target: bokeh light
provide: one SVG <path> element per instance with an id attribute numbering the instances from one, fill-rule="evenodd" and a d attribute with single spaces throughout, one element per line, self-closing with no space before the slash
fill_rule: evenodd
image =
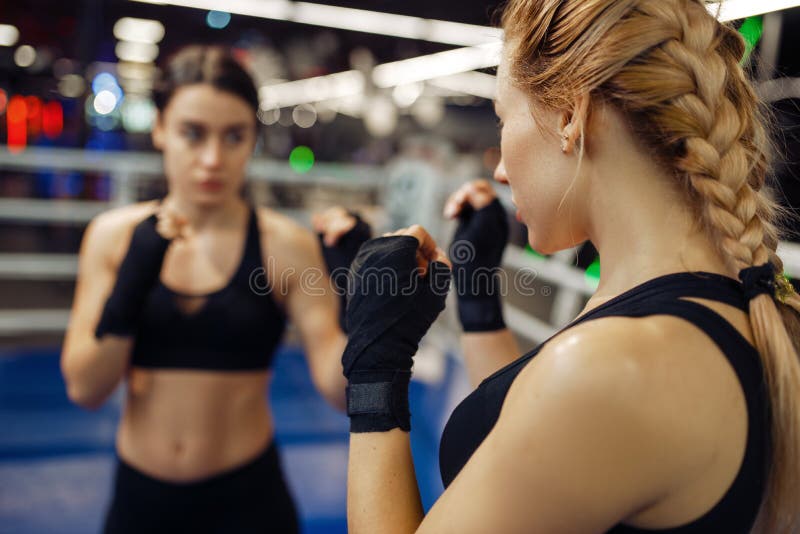
<path id="1" fill-rule="evenodd" d="M 16 65 L 20 67 L 25 68 L 29 67 L 34 64 L 37 56 L 36 50 L 32 46 L 28 45 L 23 45 L 18 47 L 14 54 L 14 58 Z"/>
<path id="2" fill-rule="evenodd" d="M 0 24 L 0 46 L 5 46 L 9 47 L 15 45 L 19 38 L 19 30 L 15 26 L 6 24 Z"/>
<path id="3" fill-rule="evenodd" d="M 396 105 L 401 108 L 405 108 L 409 107 L 415 103 L 417 99 L 421 96 L 424 90 L 424 84 L 418 82 L 416 83 L 406 84 L 395 87 L 392 93 L 392 97 Z"/>
<path id="4" fill-rule="evenodd" d="M 308 104 L 302 104 L 295 107 L 292 112 L 292 117 L 295 124 L 301 128 L 310 128 L 317 122 L 317 113 L 314 107 Z"/>
<path id="5" fill-rule="evenodd" d="M 156 109 L 153 101 L 148 98 L 136 97 L 131 97 L 125 99 L 120 108 L 122 123 L 124 129 L 129 132 L 134 133 L 145 133 L 151 131 L 156 115 Z"/>
<path id="6" fill-rule="evenodd" d="M 83 77 L 77 74 L 67 74 L 58 82 L 58 90 L 61 95 L 68 98 L 76 98 L 82 96 L 86 89 L 86 83 Z"/>
<path id="7" fill-rule="evenodd" d="M 118 101 L 115 95 L 110 90 L 103 90 L 95 95 L 93 103 L 94 110 L 101 115 L 108 115 L 116 108 Z"/>
<path id="8" fill-rule="evenodd" d="M 746 45 L 745 53 L 742 59 L 742 62 L 746 62 L 749 58 L 750 55 L 757 45 L 761 38 L 763 33 L 763 16 L 748 17 L 742 24 L 739 31 L 744 38 Z"/>
<path id="9" fill-rule="evenodd" d="M 207 25 L 212 28 L 217 29 L 222 29 L 228 26 L 229 22 L 230 24 L 231 17 L 230 13 L 225 12 L 221 11 L 209 11 L 206 18 Z"/>
<path id="10" fill-rule="evenodd" d="M 259 121 L 266 125 L 272 125 L 276 123 L 280 120 L 281 114 L 280 108 L 268 108 L 270 109 L 259 108 L 257 115 Z"/>
<path id="11" fill-rule="evenodd" d="M 373 137 L 385 137 L 391 134 L 395 129 L 397 125 L 397 110 L 391 99 L 383 95 L 377 95 L 368 102 L 364 115 L 364 123 L 367 130 Z"/>
<path id="12" fill-rule="evenodd" d="M 27 142 L 27 105 L 24 97 L 18 96 L 14 96 L 9 101 L 6 115 L 7 121 L 7 142 L 8 150 L 12 152 L 20 152 L 25 149 Z"/>
<path id="13" fill-rule="evenodd" d="M 25 99 L 27 114 L 27 123 L 28 137 L 35 139 L 40 133 L 42 129 L 42 102 L 38 97 L 32 96 L 27 96 Z"/>
<path id="14" fill-rule="evenodd" d="M 107 72 L 102 72 L 95 77 L 92 83 L 92 90 L 97 95 L 104 91 L 110 92 L 114 97 L 116 102 L 121 101 L 123 94 L 122 90 L 118 83 L 116 78 L 111 74 Z"/>
<path id="15" fill-rule="evenodd" d="M 585 272 L 585 277 L 586 283 L 592 287 L 596 288 L 599 286 L 600 276 L 600 260 L 599 255 L 587 268 Z"/>
<path id="16" fill-rule="evenodd" d="M 54 101 L 44 104 L 42 115 L 42 128 L 45 136 L 51 139 L 55 139 L 59 137 L 63 131 L 63 108 L 60 102 Z"/>
<path id="17" fill-rule="evenodd" d="M 310 171 L 314 164 L 315 160 L 313 151 L 308 146 L 296 146 L 291 152 L 289 158 L 289 164 L 292 170 L 298 173 L 302 174 Z"/>

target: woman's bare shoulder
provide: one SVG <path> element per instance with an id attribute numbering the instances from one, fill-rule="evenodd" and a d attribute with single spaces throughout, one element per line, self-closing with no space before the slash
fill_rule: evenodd
<path id="1" fill-rule="evenodd" d="M 265 251 L 275 252 L 282 256 L 289 255 L 290 258 L 299 252 L 300 257 L 305 257 L 316 249 L 317 245 L 314 235 L 309 228 L 305 227 L 297 221 L 286 215 L 269 208 L 259 207 L 257 211 L 259 228 L 263 247 Z"/>
<path id="2" fill-rule="evenodd" d="M 84 248 L 103 252 L 112 256 L 118 256 L 126 247 L 134 227 L 145 218 L 154 213 L 157 207 L 157 201 L 147 201 L 114 208 L 99 214 L 92 219 L 87 228 L 84 238 Z"/>
<path id="3" fill-rule="evenodd" d="M 605 427 L 609 432 L 627 434 L 631 438 L 651 445 L 653 456 L 668 443 L 674 448 L 666 478 L 674 481 L 689 479 L 706 466 L 709 457 L 719 446 L 722 421 L 730 422 L 731 412 L 745 419 L 743 391 L 732 367 L 713 341 L 701 330 L 690 322 L 671 316 L 660 315 L 639 318 L 607 317 L 582 323 L 553 338 L 521 373 L 512 387 L 561 399 L 559 410 L 578 418 L 586 415 L 583 411 L 589 407 L 594 414 L 603 411 L 616 424 Z"/>

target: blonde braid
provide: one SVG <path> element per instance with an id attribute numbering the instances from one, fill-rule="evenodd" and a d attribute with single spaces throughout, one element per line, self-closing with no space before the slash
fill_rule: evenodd
<path id="1" fill-rule="evenodd" d="M 724 38 L 731 39 L 698 1 L 683 0 L 684 8 L 671 11 L 682 27 L 683 40 L 673 40 L 663 43 L 662 50 L 695 81 L 695 91 L 674 98 L 653 119 L 681 145 L 674 166 L 684 174 L 694 196 L 698 199 L 703 222 L 710 234 L 718 236 L 718 244 L 734 272 L 769 262 L 782 273 L 782 263 L 775 252 L 777 244 L 776 205 L 760 191 L 765 181 L 766 151 L 758 149 L 764 133 L 751 111 L 756 100 L 749 87 L 731 49 L 719 46 Z M 763 532 L 794 533 L 800 524 L 796 500 L 800 486 L 800 395 L 800 366 L 796 350 L 772 297 L 761 295 L 750 301 L 750 319 L 756 345 L 762 357 L 766 380 L 770 389 L 773 418 L 773 468 L 758 525 Z M 800 311 L 800 303 L 796 294 L 787 299 L 788 305 Z M 751 102 L 750 106 L 736 106 L 730 96 Z"/>
<path id="2" fill-rule="evenodd" d="M 502 21 L 510 51 L 512 80 L 545 106 L 556 110 L 571 110 L 578 96 L 589 94 L 618 108 L 627 115 L 635 134 L 684 187 L 703 227 L 713 238 L 732 273 L 769 262 L 781 274 L 783 266 L 776 253 L 780 209 L 763 190 L 769 165 L 769 141 L 757 98 L 738 62 L 744 54 L 744 41 L 733 28 L 721 24 L 708 14 L 702 0 L 510 0 Z M 800 492 L 800 361 L 787 329 L 797 342 L 800 338 L 800 297 L 791 292 L 779 308 L 769 294 L 750 299 L 749 317 L 769 390 L 772 419 L 772 468 L 757 527 L 768 534 L 800 532 L 800 515 L 796 500 Z"/>

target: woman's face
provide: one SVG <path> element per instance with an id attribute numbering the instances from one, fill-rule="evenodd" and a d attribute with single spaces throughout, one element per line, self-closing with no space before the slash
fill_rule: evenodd
<path id="1" fill-rule="evenodd" d="M 157 120 L 153 132 L 153 144 L 163 152 L 165 173 L 171 193 L 194 205 L 217 205 L 238 195 L 244 181 L 246 167 L 254 147 L 256 132 L 254 112 L 244 99 L 232 93 L 218 89 L 211 85 L 202 83 L 180 87 L 175 91 Z"/>
<path id="2" fill-rule="evenodd" d="M 508 61 L 505 53 L 498 70 L 498 86 L 496 104 L 496 112 L 501 122 L 501 159 L 495 171 L 495 179 L 510 186 L 515 205 L 518 209 L 517 218 L 528 227 L 528 242 L 537 251 L 548 254 L 576 245 L 587 239 L 581 199 L 585 197 L 581 186 L 586 181 L 577 175 L 577 155 L 574 151 L 568 154 L 562 152 L 560 131 L 562 126 L 563 114 L 537 107 L 536 114 L 532 113 L 532 102 L 528 95 L 512 83 L 508 74 Z"/>

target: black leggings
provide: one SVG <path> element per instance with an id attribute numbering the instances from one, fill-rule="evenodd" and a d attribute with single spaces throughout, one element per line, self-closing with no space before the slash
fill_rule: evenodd
<path id="1" fill-rule="evenodd" d="M 293 534 L 299 532 L 297 513 L 282 473 L 277 449 L 273 443 L 257 458 L 245 465 L 201 481 L 186 483 L 166 482 L 147 475 L 120 460 L 117 468 L 112 502 L 106 518 L 104 534 L 183 533 L 201 534 L 208 533 L 254 534 L 259 533 Z"/>

